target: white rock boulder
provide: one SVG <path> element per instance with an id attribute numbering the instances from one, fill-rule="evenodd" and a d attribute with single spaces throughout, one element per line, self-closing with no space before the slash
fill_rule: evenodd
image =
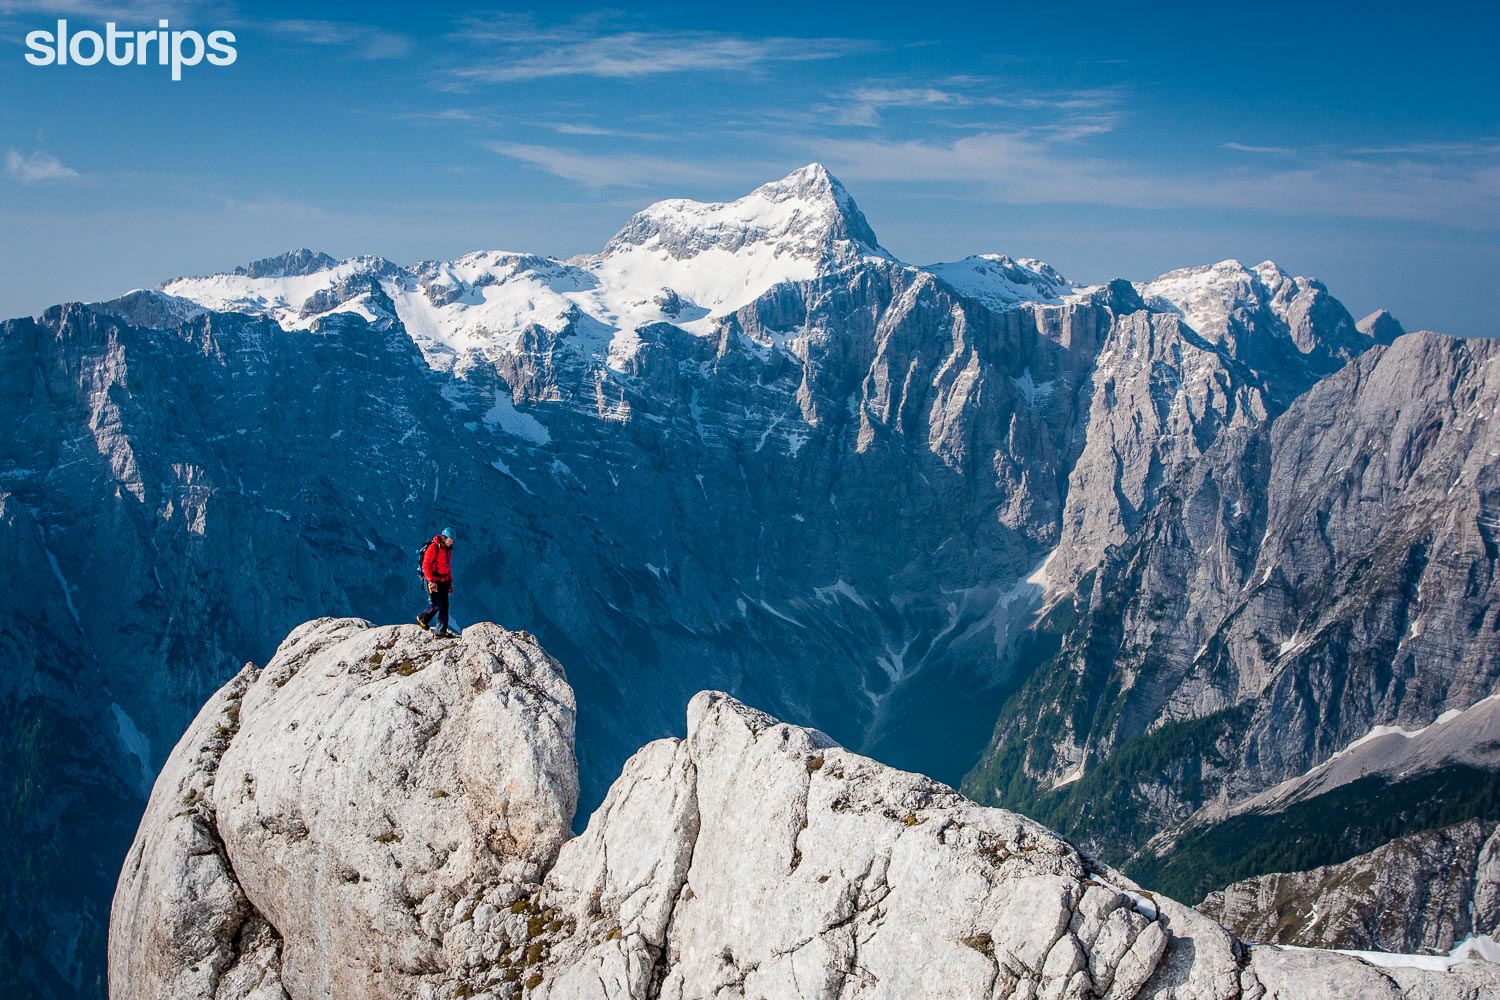
<path id="1" fill-rule="evenodd" d="M 235 937 L 247 911 L 274 927 L 279 955 L 276 972 L 290 997 L 405 997 L 428 993 L 466 974 L 453 930 L 487 894 L 520 898 L 551 866 L 568 833 L 577 797 L 573 696 L 560 667 L 529 636 L 486 624 L 471 625 L 461 640 L 442 643 L 413 626 L 375 628 L 357 619 L 321 619 L 295 629 L 263 671 L 248 668 L 206 707 L 160 777 L 118 888 L 110 948 L 111 995 L 136 999 L 218 997 L 219 981 L 236 963 Z"/>
<path id="2" fill-rule="evenodd" d="M 1138 887 L 1023 816 L 973 804 L 948 787 L 848 752 L 819 732 L 782 723 L 719 692 L 701 692 L 689 705 L 687 738 L 651 742 L 632 758 L 581 836 L 567 841 L 577 791 L 573 699 L 561 669 L 529 636 L 485 624 L 469 627 L 460 642 L 440 643 L 411 626 L 375 628 L 359 620 L 322 619 L 295 630 L 263 672 L 249 666 L 207 705 L 163 771 L 121 878 L 111 930 L 111 993 L 120 1000 L 319 1000 L 412 997 L 424 1000 L 779 998 L 1177 998 L 1181 1000 L 1403 996 L 1471 1000 L 1500 994 L 1500 967 L 1468 960 L 1443 970 L 1380 969 L 1347 954 L 1245 946 L 1206 915 Z"/>

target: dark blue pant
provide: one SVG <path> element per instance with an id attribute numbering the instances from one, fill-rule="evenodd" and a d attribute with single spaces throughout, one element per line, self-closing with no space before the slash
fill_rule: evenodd
<path id="1" fill-rule="evenodd" d="M 449 595 L 452 585 L 448 583 L 429 584 L 430 604 L 418 617 L 424 625 L 430 624 L 435 615 L 439 618 L 441 632 L 449 629 Z"/>

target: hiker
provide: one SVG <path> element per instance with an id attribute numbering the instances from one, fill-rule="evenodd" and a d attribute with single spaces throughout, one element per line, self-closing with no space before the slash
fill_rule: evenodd
<path id="1" fill-rule="evenodd" d="M 429 606 L 417 616 L 417 621 L 423 629 L 428 629 L 435 615 L 439 620 L 438 636 L 447 636 L 452 634 L 449 628 L 449 599 L 452 589 L 451 558 L 454 535 L 452 528 L 444 528 L 442 532 L 434 537 L 425 548 L 422 558 L 422 572 L 430 598 Z"/>

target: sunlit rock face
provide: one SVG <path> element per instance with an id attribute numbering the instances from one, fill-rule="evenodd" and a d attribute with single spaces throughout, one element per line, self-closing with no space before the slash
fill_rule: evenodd
<path id="1" fill-rule="evenodd" d="M 701 692 L 688 705 L 687 738 L 656 740 L 631 757 L 582 835 L 567 839 L 577 784 L 572 748 L 574 702 L 560 666 L 528 635 L 478 623 L 459 640 L 437 641 L 413 626 L 375 627 L 356 619 L 320 619 L 293 630 L 264 671 L 249 665 L 208 702 L 160 776 L 116 892 L 111 938 L 111 994 L 119 998 L 548 997 L 1149 997 L 1208 998 L 1391 995 L 1398 985 L 1430 998 L 1471 997 L 1500 986 L 1500 966 L 1466 961 L 1447 971 L 1381 970 L 1338 953 L 1248 949 L 1205 915 L 1140 888 L 1021 815 L 975 805 L 944 785 L 849 752 L 818 731 L 785 724 L 720 692 Z"/>

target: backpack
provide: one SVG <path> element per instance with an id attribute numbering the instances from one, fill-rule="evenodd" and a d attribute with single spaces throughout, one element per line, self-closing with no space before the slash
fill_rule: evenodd
<path id="1" fill-rule="evenodd" d="M 433 539 L 428 539 L 416 552 L 416 570 L 419 575 L 425 576 L 424 564 L 426 552 L 433 543 Z"/>

